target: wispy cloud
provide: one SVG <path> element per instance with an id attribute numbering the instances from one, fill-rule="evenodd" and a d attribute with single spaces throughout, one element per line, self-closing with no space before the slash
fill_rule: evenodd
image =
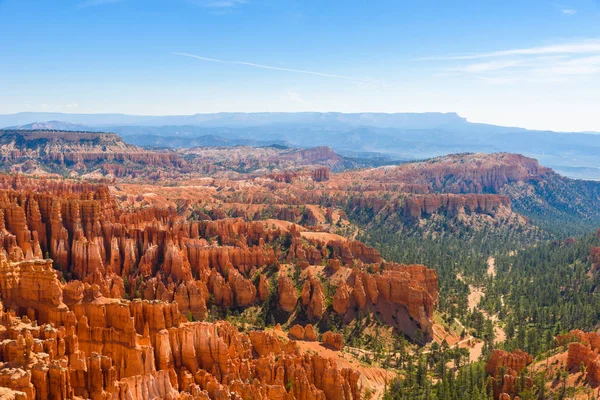
<path id="1" fill-rule="evenodd" d="M 452 70 L 461 72 L 480 73 L 501 70 L 521 66 L 524 64 L 524 60 L 495 60 L 491 61 L 481 62 L 463 65 L 456 67 L 450 69 Z"/>
<path id="2" fill-rule="evenodd" d="M 549 82 L 566 81 L 574 78 L 600 74 L 600 38 L 575 42 L 534 47 L 512 49 L 499 51 L 450 56 L 438 56 L 421 59 L 421 61 L 435 60 L 440 66 L 445 76 L 460 74 L 467 75 L 475 75 L 478 80 L 494 84 L 508 84 L 522 81 L 539 82 Z"/>
<path id="3" fill-rule="evenodd" d="M 257 68 L 303 74 L 313 75 L 323 77 L 346 80 L 360 83 L 364 83 L 370 79 L 366 78 L 362 79 L 354 77 L 307 70 L 281 67 L 259 64 L 243 61 L 229 61 L 218 59 L 205 57 L 197 55 L 186 53 L 175 52 L 171 54 L 187 57 L 209 62 L 228 64 L 236 65 L 240 65 Z"/>
<path id="4" fill-rule="evenodd" d="M 513 49 L 507 50 L 460 55 L 442 56 L 435 56 L 422 58 L 418 59 L 422 61 L 429 60 L 460 60 L 479 59 L 510 56 L 530 56 L 541 55 L 564 54 L 580 54 L 600 52 L 600 39 L 592 39 L 584 41 L 535 47 Z"/>
<path id="5" fill-rule="evenodd" d="M 109 4 L 118 3 L 123 1 L 125 0 L 87 0 L 83 1 L 80 1 L 78 5 L 79 8 L 85 8 L 99 6 Z"/>
<path id="6" fill-rule="evenodd" d="M 563 8 L 565 9 L 561 9 L 561 13 L 566 16 L 571 16 L 576 14 L 577 12 L 577 10 L 569 8 Z"/>

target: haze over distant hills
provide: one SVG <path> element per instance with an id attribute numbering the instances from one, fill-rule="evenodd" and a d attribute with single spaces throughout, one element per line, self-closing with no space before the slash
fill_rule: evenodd
<path id="1" fill-rule="evenodd" d="M 78 114 L 35 112 L 24 112 L 20 113 L 0 115 L 0 125 L 22 125 L 40 121 L 66 121 L 71 123 L 95 126 L 126 125 L 158 126 L 167 125 L 186 125 L 215 127 L 220 126 L 260 126 L 278 124 L 300 124 L 334 126 L 347 126 L 345 125 L 407 128 L 426 128 L 454 123 L 466 122 L 466 120 L 454 113 L 397 113 L 393 114 L 383 113 L 335 113 L 306 112 L 288 113 L 281 112 L 273 113 L 268 112 L 254 113 L 228 112 L 203 114 L 162 116 L 152 116 L 117 114 Z"/>
<path id="2" fill-rule="evenodd" d="M 0 127 L 17 127 L 23 129 L 42 129 L 108 131 L 120 134 L 127 142 L 142 146 L 179 147 L 248 145 L 261 146 L 274 144 L 301 147 L 330 146 L 339 153 L 350 156 L 386 156 L 392 159 L 423 159 L 452 153 L 473 152 L 513 152 L 536 158 L 542 163 L 567 176 L 588 179 L 600 179 L 600 135 L 593 133 L 538 131 L 470 122 L 454 113 L 356 113 L 350 114 L 305 112 L 301 113 L 225 113 L 170 116 L 143 116 L 115 114 L 20 113 L 0 116 Z"/>

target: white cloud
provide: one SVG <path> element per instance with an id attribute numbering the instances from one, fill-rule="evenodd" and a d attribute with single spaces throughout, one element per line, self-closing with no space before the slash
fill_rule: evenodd
<path id="1" fill-rule="evenodd" d="M 567 60 L 548 65 L 544 67 L 539 68 L 538 71 L 547 73 L 550 75 L 586 75 L 600 73 L 600 55 L 596 56 L 582 57 Z"/>
<path id="2" fill-rule="evenodd" d="M 531 82 L 556 82 L 582 78 L 600 74 L 600 39 L 593 39 L 563 44 L 559 44 L 482 53 L 444 57 L 433 57 L 428 59 L 453 64 L 441 67 L 446 74 L 453 74 L 476 75 L 479 80 L 493 84 L 508 84 L 526 81 Z"/>
<path id="3" fill-rule="evenodd" d="M 520 66 L 525 62 L 521 60 L 512 59 L 514 60 L 498 60 L 486 62 L 476 63 L 460 66 L 453 69 L 456 71 L 468 72 L 475 73 L 481 73 L 486 72 L 506 69 Z"/>
<path id="4" fill-rule="evenodd" d="M 538 55 L 573 54 L 600 53 L 600 39 L 596 38 L 577 42 L 567 43 L 525 48 L 514 49 L 490 52 L 478 53 L 465 55 L 447 56 L 435 56 L 418 59 L 422 61 L 433 60 L 459 60 L 480 59 L 500 57 L 511 56 L 529 56 Z"/>
<path id="5" fill-rule="evenodd" d="M 561 9 L 561 13 L 564 15 L 569 16 L 575 15 L 577 12 L 577 10 L 568 8 L 564 8 L 566 9 Z"/>

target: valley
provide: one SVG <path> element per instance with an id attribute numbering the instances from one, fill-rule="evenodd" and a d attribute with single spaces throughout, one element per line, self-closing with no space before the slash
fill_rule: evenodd
<path id="1" fill-rule="evenodd" d="M 182 149 L 151 149 L 125 143 L 118 135 L 101 133 L 9 130 L 0 134 L 0 297 L 1 301 L 0 386 L 7 388 L 5 398 L 336 399 L 464 399 L 544 398 L 569 391 L 575 399 L 596 391 L 598 309 L 597 275 L 600 217 L 600 184 L 569 179 L 525 156 L 507 153 L 450 155 L 422 161 L 383 166 L 341 156 L 329 148 L 221 147 Z"/>

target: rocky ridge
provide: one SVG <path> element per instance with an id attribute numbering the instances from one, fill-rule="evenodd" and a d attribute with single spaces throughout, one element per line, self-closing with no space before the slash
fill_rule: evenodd
<path id="1" fill-rule="evenodd" d="M 100 176 L 108 175 L 117 177 L 130 175 L 132 170 L 142 170 L 148 167 L 173 168 L 186 169 L 186 164 L 180 156 L 173 152 L 167 152 L 147 151 L 135 146 L 127 144 L 116 134 L 105 133 L 49 131 L 41 130 L 0 130 L 0 165 L 10 166 L 14 172 L 26 172 L 34 167 L 49 172 L 58 171 L 66 169 L 76 172 L 83 173 L 99 169 L 104 172 Z"/>

